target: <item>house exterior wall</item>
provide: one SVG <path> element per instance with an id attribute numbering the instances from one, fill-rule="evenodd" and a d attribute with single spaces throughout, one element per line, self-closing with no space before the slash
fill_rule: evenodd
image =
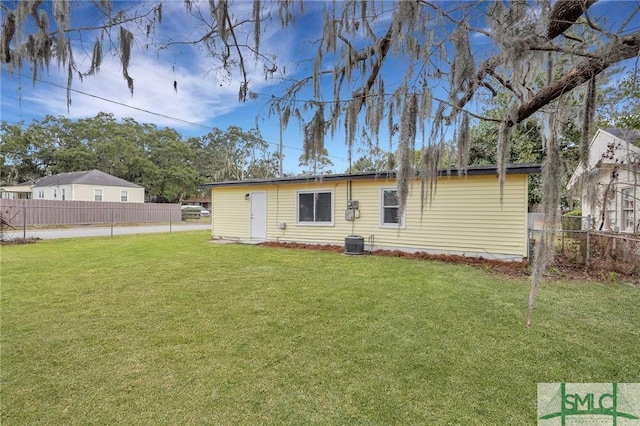
<path id="1" fill-rule="evenodd" d="M 590 144 L 589 155 L 589 168 L 596 167 L 597 163 L 601 160 L 606 163 L 610 163 L 621 162 L 628 163 L 629 158 L 637 155 L 640 150 L 629 143 L 622 140 L 602 129 L 599 129 L 594 136 Z"/>
<path id="2" fill-rule="evenodd" d="M 64 200 L 66 201 L 73 200 L 72 195 L 72 185 L 59 185 L 55 186 L 37 187 L 32 187 L 32 199 L 40 199 L 62 201 L 63 199 L 63 191 L 64 193 Z"/>
<path id="3" fill-rule="evenodd" d="M 584 195 L 581 204 L 583 216 L 591 216 L 595 229 L 600 230 L 601 225 L 603 231 L 630 233 L 637 233 L 640 220 L 640 175 L 629 169 L 619 169 L 617 178 L 611 181 L 611 167 L 601 167 L 598 171 L 596 196 L 597 200 L 593 206 Z M 610 182 L 608 201 L 604 203 L 604 217 L 602 216 L 604 195 L 606 189 Z"/>
<path id="4" fill-rule="evenodd" d="M 132 203 L 144 203 L 144 189 L 127 187 L 92 185 L 73 184 L 69 185 L 64 185 L 40 187 L 36 187 L 32 188 L 33 199 L 59 200 L 63 200 L 62 196 L 63 190 L 65 195 L 64 200 L 69 201 L 95 201 L 95 189 L 102 189 L 102 202 L 121 202 L 121 191 L 127 191 L 127 202 Z M 44 191 L 44 198 L 40 198 L 40 191 Z"/>
<path id="5" fill-rule="evenodd" d="M 31 187 L 26 185 L 9 185 L 7 186 L 0 187 L 0 199 L 28 199 L 32 197 Z"/>
<path id="6" fill-rule="evenodd" d="M 585 184 L 581 201 L 582 215 L 592 217 L 593 226 L 598 230 L 628 233 L 638 233 L 640 225 L 640 174 L 626 166 L 640 157 L 640 149 L 622 140 L 602 129 L 598 129 L 590 144 L 589 157 L 589 173 L 597 173 L 596 177 Z M 586 172 L 583 167 L 579 167 L 573 175 L 568 186 L 572 187 L 577 183 L 579 176 Z M 618 166 L 615 179 L 611 179 L 613 167 Z M 607 186 L 609 187 L 608 200 L 604 200 Z"/>
<path id="7" fill-rule="evenodd" d="M 343 245 L 347 235 L 362 235 L 366 242 L 373 235 L 374 249 L 393 249 L 519 260 L 527 256 L 527 175 L 513 174 L 506 177 L 503 202 L 501 204 L 498 180 L 494 175 L 440 178 L 433 202 L 427 205 L 421 214 L 420 181 L 415 181 L 410 191 L 403 226 L 381 226 L 381 188 L 396 188 L 396 179 L 378 179 L 354 180 L 351 184 L 351 199 L 359 202 L 359 218 L 351 221 L 345 219 L 349 185 L 347 181 L 296 183 L 285 183 L 262 185 L 217 186 L 212 188 L 212 237 L 241 240 L 250 240 L 250 203 L 245 196 L 254 192 L 267 192 L 267 241 L 317 243 Z M 329 225 L 296 224 L 298 191 L 331 191 L 333 195 L 333 223 Z M 287 225 L 281 230 L 282 222 Z"/>

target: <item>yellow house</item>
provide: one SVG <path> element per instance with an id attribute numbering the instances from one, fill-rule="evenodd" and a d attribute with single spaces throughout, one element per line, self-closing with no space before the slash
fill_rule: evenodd
<path id="1" fill-rule="evenodd" d="M 465 176 L 458 176 L 456 171 L 441 172 L 433 199 L 425 204 L 421 203 L 421 182 L 417 178 L 412 184 L 404 214 L 399 215 L 396 176 L 392 173 L 373 173 L 308 177 L 279 178 L 211 183 L 207 185 L 212 191 L 212 238 L 244 242 L 259 241 L 343 245 L 356 236 L 365 242 L 368 250 L 386 249 L 439 254 L 449 254 L 507 260 L 521 260 L 528 255 L 527 203 L 528 195 L 528 174 L 540 173 L 540 167 L 533 165 L 516 165 L 508 167 L 502 201 L 496 167 L 470 167 Z"/>

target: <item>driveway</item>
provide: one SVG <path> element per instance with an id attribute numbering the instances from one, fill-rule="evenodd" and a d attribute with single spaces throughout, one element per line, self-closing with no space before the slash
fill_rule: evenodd
<path id="1" fill-rule="evenodd" d="M 164 233 L 190 231 L 202 231 L 211 229 L 211 224 L 206 223 L 202 224 L 181 224 L 127 226 L 101 227 L 81 227 L 58 229 L 26 229 L 26 238 L 48 239 L 105 236 L 140 234 L 153 233 Z M 19 230 L 9 232 L 5 232 L 5 239 L 22 239 L 25 231 Z"/>

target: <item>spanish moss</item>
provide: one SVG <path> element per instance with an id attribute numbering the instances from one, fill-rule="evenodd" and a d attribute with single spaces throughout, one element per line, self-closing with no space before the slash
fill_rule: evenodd
<path id="1" fill-rule="evenodd" d="M 527 329 L 531 326 L 536 297 L 539 285 L 547 268 L 553 261 L 555 257 L 555 239 L 557 224 L 559 220 L 558 206 L 561 200 L 562 176 L 562 167 L 559 148 L 555 128 L 555 121 L 549 124 L 551 130 L 549 134 L 550 138 L 546 141 L 547 149 L 547 155 L 542 167 L 543 177 L 542 201 L 544 220 L 542 236 L 536 241 L 532 271 L 526 323 Z M 553 121 L 550 117 L 548 120 Z"/>
<path id="2" fill-rule="evenodd" d="M 400 124 L 400 133 L 398 146 L 399 168 L 397 181 L 400 215 L 404 214 L 409 191 L 409 187 L 413 177 L 413 157 L 415 150 L 416 127 L 417 111 L 417 98 L 416 94 L 410 94 L 402 112 Z"/>

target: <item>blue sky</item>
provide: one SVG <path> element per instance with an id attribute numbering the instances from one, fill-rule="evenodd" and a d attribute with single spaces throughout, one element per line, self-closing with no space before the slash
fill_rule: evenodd
<path id="1" fill-rule="evenodd" d="M 257 122 L 264 139 L 270 143 L 272 151 L 277 151 L 279 142 L 278 118 L 268 115 L 268 99 L 282 93 L 282 83 L 276 80 L 264 80 L 263 63 L 250 61 L 250 88 L 260 94 L 259 99 L 238 103 L 238 75 L 225 76 L 211 70 L 211 63 L 201 48 L 187 46 L 171 48 L 159 51 L 154 47 L 145 48 L 146 38 L 138 33 L 129 71 L 135 82 L 135 93 L 131 95 L 122 76 L 120 64 L 111 52 L 106 54 L 99 76 L 85 78 L 82 82 L 76 77 L 73 84 L 72 103 L 68 111 L 66 103 L 66 74 L 54 66 L 42 74 L 34 87 L 31 80 L 31 72 L 27 66 L 17 73 L 9 73 L 3 65 L 0 83 L 2 92 L 1 119 L 10 122 L 23 121 L 27 124 L 48 114 L 76 119 L 95 116 L 99 112 L 113 113 L 117 118 L 131 117 L 140 123 L 153 123 L 161 127 L 172 127 L 185 136 L 201 136 L 214 127 L 225 129 L 232 124 L 247 129 L 254 128 Z M 306 13 L 293 29 L 281 30 L 277 21 L 265 24 L 261 45 L 262 52 L 277 55 L 280 70 L 286 67 L 289 79 L 308 75 L 312 63 L 306 60 L 314 57 L 314 47 L 303 41 L 318 36 L 322 22 L 323 2 L 306 2 Z M 197 19 L 186 17 L 183 0 L 165 1 L 162 23 L 156 29 L 156 36 L 161 39 L 194 38 L 207 31 Z M 298 170 L 298 159 L 302 152 L 302 130 L 293 119 L 283 134 L 286 173 Z M 334 139 L 327 137 L 327 147 L 334 165 L 333 172 L 342 172 L 348 167 L 347 154 L 342 138 L 339 133 Z M 634 7 L 635 2 L 602 1 L 594 6 L 594 12 L 605 10 L 613 20 L 624 19 L 629 6 Z M 96 11 L 88 2 L 72 4 L 74 20 L 71 25 L 89 25 L 96 22 Z M 83 58 L 82 48 L 89 52 L 93 42 L 90 35 L 85 34 L 81 40 L 74 36 L 75 57 L 81 68 L 88 68 L 87 58 Z M 114 8 L 139 8 L 145 2 L 115 1 Z M 240 13 L 249 13 L 252 6 L 251 2 L 239 2 Z M 484 48 L 482 37 L 476 40 L 475 53 L 481 54 Z M 382 136 L 381 147 L 387 149 L 386 137 Z M 174 79 L 178 84 L 177 93 L 173 87 Z M 3 1 L 12 8 L 15 2 Z M 635 23 L 635 28 L 640 29 L 640 24 Z M 627 66 L 635 65 L 630 60 Z M 360 155 L 356 151 L 354 159 Z"/>
<path id="2" fill-rule="evenodd" d="M 129 73 L 134 79 L 135 89 L 132 97 L 123 78 L 119 61 L 110 53 L 106 55 L 99 74 L 80 81 L 76 76 L 73 82 L 72 103 L 68 111 L 66 103 L 66 73 L 53 65 L 32 85 L 30 68 L 26 66 L 13 74 L 2 67 L 2 83 L 1 119 L 10 122 L 29 122 L 44 118 L 47 114 L 75 119 L 94 116 L 100 112 L 112 113 L 118 118 L 131 117 L 140 123 L 153 123 L 161 127 L 172 127 L 185 136 L 202 136 L 215 127 L 225 129 L 232 125 L 248 130 L 258 125 L 264 139 L 271 144 L 270 149 L 275 152 L 278 148 L 280 137 L 277 117 L 269 117 L 267 102 L 272 95 L 281 93 L 280 82 L 265 80 L 262 62 L 254 64 L 250 59 L 250 88 L 261 95 L 258 100 L 238 102 L 239 75 L 227 78 L 210 70 L 211 61 L 207 60 L 202 48 L 186 46 L 158 51 L 153 47 L 145 49 L 146 38 L 140 35 L 135 38 L 136 49 L 132 54 Z M 262 36 L 262 51 L 278 55 L 278 66 L 292 70 L 296 68 L 297 59 L 306 55 L 306 47 L 295 42 L 301 39 L 291 35 L 303 30 L 312 31 L 321 24 L 321 17 L 309 12 L 294 31 L 288 29 L 286 37 L 281 37 L 274 24 L 268 25 Z M 187 20 L 183 1 L 169 1 L 164 4 L 162 22 L 157 28 L 156 36 L 165 39 L 182 28 L 181 37 L 195 38 L 205 31 L 196 19 Z M 283 135 L 285 159 L 285 171 L 292 172 L 298 169 L 298 159 L 302 152 L 302 133 L 297 123 L 292 121 Z M 343 144 L 330 143 L 329 148 L 335 171 L 344 171 L 347 165 Z M 85 26 L 95 22 L 95 10 L 86 4 L 72 4 Z M 117 1 L 115 7 L 130 8 L 142 2 L 127 2 Z M 92 43 L 91 38 L 84 35 L 85 49 L 90 50 Z M 79 64 L 82 53 L 80 47 L 74 57 Z M 89 66 L 85 57 L 81 70 Z M 178 90 L 174 91 L 173 80 L 178 82 Z M 319 2 L 315 8 L 322 11 Z"/>

